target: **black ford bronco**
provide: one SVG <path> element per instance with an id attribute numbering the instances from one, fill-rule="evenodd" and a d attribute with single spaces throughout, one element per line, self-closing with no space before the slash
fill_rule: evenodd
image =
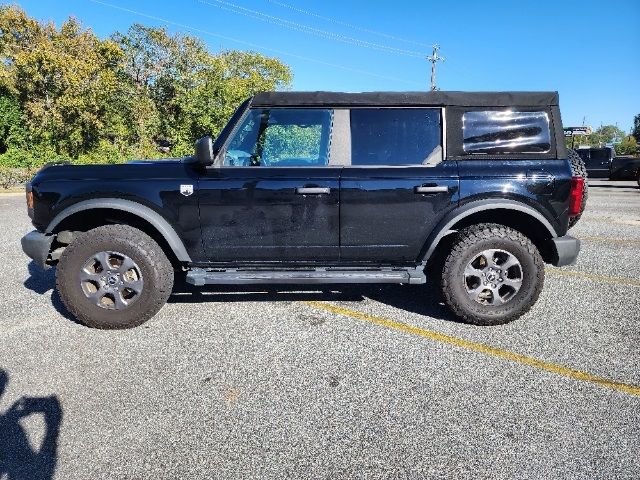
<path id="1" fill-rule="evenodd" d="M 120 165 L 57 165 L 42 169 L 27 186 L 28 212 L 36 229 L 22 239 L 23 250 L 41 267 L 57 266 L 57 289 L 66 308 L 85 325 L 100 328 L 126 328 L 140 325 L 157 313 L 173 291 L 174 276 L 198 287 L 207 284 L 292 284 L 379 283 L 420 284 L 437 277 L 446 304 L 463 320 L 480 326 L 511 322 L 531 308 L 543 287 L 545 262 L 559 267 L 576 261 L 580 243 L 566 233 L 584 209 L 584 165 L 565 147 L 557 92 L 478 93 L 441 92 L 389 93 L 274 92 L 258 94 L 242 103 L 215 141 L 206 136 L 196 142 L 195 156 L 157 161 L 137 161 Z"/>

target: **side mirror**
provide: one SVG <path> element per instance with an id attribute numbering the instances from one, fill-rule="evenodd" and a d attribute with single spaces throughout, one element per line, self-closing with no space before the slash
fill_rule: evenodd
<path id="1" fill-rule="evenodd" d="M 206 136 L 197 140 L 195 144 L 195 154 L 194 159 L 196 164 L 203 166 L 209 166 L 213 164 L 215 159 L 215 156 L 213 148 L 213 140 L 210 136 Z"/>

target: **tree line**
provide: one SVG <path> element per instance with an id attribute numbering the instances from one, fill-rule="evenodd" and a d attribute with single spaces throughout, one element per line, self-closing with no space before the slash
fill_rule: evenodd
<path id="1" fill-rule="evenodd" d="M 70 161 L 80 163 L 116 163 L 135 158 L 152 158 L 187 155 L 192 152 L 194 140 L 206 134 L 217 135 L 239 103 L 256 92 L 286 88 L 291 85 L 292 75 L 290 68 L 279 60 L 256 53 L 229 50 L 213 54 L 199 38 L 178 33 L 172 34 L 163 29 L 134 24 L 125 32 L 116 32 L 103 40 L 74 18 L 70 18 L 58 27 L 51 22 L 42 22 L 30 17 L 17 5 L 1 5 L 0 13 L 0 168 L 13 167 L 32 170 L 50 161 Z M 589 136 L 576 139 L 576 143 L 599 146 L 617 139 L 623 139 L 616 147 L 618 154 L 637 153 L 640 137 L 640 115 L 635 117 L 633 135 L 627 135 L 615 126 L 602 126 Z"/>
<path id="2" fill-rule="evenodd" d="M 595 130 L 590 135 L 582 136 L 576 136 L 574 140 L 570 137 L 566 137 L 566 143 L 569 148 L 573 145 L 576 147 L 580 145 L 594 147 L 601 147 L 613 144 L 617 155 L 633 155 L 638 153 L 638 142 L 640 142 L 640 113 L 634 117 L 634 125 L 631 134 L 626 133 L 618 127 L 614 125 L 604 125 Z"/>
<path id="3" fill-rule="evenodd" d="M 200 39 L 188 35 L 168 33 L 165 29 L 134 24 L 125 33 L 117 32 L 102 40 L 74 18 L 69 18 L 59 28 L 50 22 L 41 22 L 29 17 L 19 6 L 0 6 L 0 167 L 36 168 L 47 162 L 63 160 L 81 163 L 117 163 L 128 159 L 180 156 L 192 153 L 194 140 L 206 134 L 217 135 L 239 103 L 256 92 L 286 88 L 292 83 L 291 69 L 279 60 L 256 53 L 230 50 L 212 54 Z"/>

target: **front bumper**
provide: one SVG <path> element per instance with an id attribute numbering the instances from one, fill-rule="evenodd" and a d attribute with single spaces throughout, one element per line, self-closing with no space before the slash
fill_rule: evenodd
<path id="1" fill-rule="evenodd" d="M 580 249 L 580 241 L 574 237 L 568 236 L 557 237 L 551 239 L 552 245 L 554 252 L 554 260 L 551 264 L 557 267 L 560 267 L 574 264 L 576 262 Z"/>
<path id="2" fill-rule="evenodd" d="M 25 254 L 35 261 L 34 262 L 42 268 L 50 268 L 46 263 L 54 237 L 53 235 L 47 235 L 41 232 L 35 230 L 22 237 L 21 242 L 22 248 Z"/>

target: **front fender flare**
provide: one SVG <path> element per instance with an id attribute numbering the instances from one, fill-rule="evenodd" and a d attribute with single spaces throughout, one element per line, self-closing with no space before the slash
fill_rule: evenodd
<path id="1" fill-rule="evenodd" d="M 504 199 L 488 199 L 471 202 L 450 212 L 438 225 L 431 234 L 427 242 L 428 248 L 422 259 L 422 264 L 425 265 L 437 247 L 440 241 L 450 232 L 452 227 L 462 219 L 478 212 L 496 209 L 511 210 L 522 212 L 529 215 L 541 223 L 548 231 L 552 238 L 558 237 L 556 230 L 542 213 L 530 206 L 514 200 Z"/>
<path id="2" fill-rule="evenodd" d="M 57 225 L 66 218 L 76 213 L 87 210 L 103 208 L 125 211 L 133 214 L 141 218 L 151 224 L 163 237 L 167 242 L 179 261 L 184 262 L 191 262 L 191 259 L 185 248 L 184 244 L 175 230 L 160 214 L 148 207 L 139 203 L 130 200 L 111 198 L 100 198 L 81 201 L 66 208 L 55 216 L 46 228 L 46 233 L 51 234 Z"/>

